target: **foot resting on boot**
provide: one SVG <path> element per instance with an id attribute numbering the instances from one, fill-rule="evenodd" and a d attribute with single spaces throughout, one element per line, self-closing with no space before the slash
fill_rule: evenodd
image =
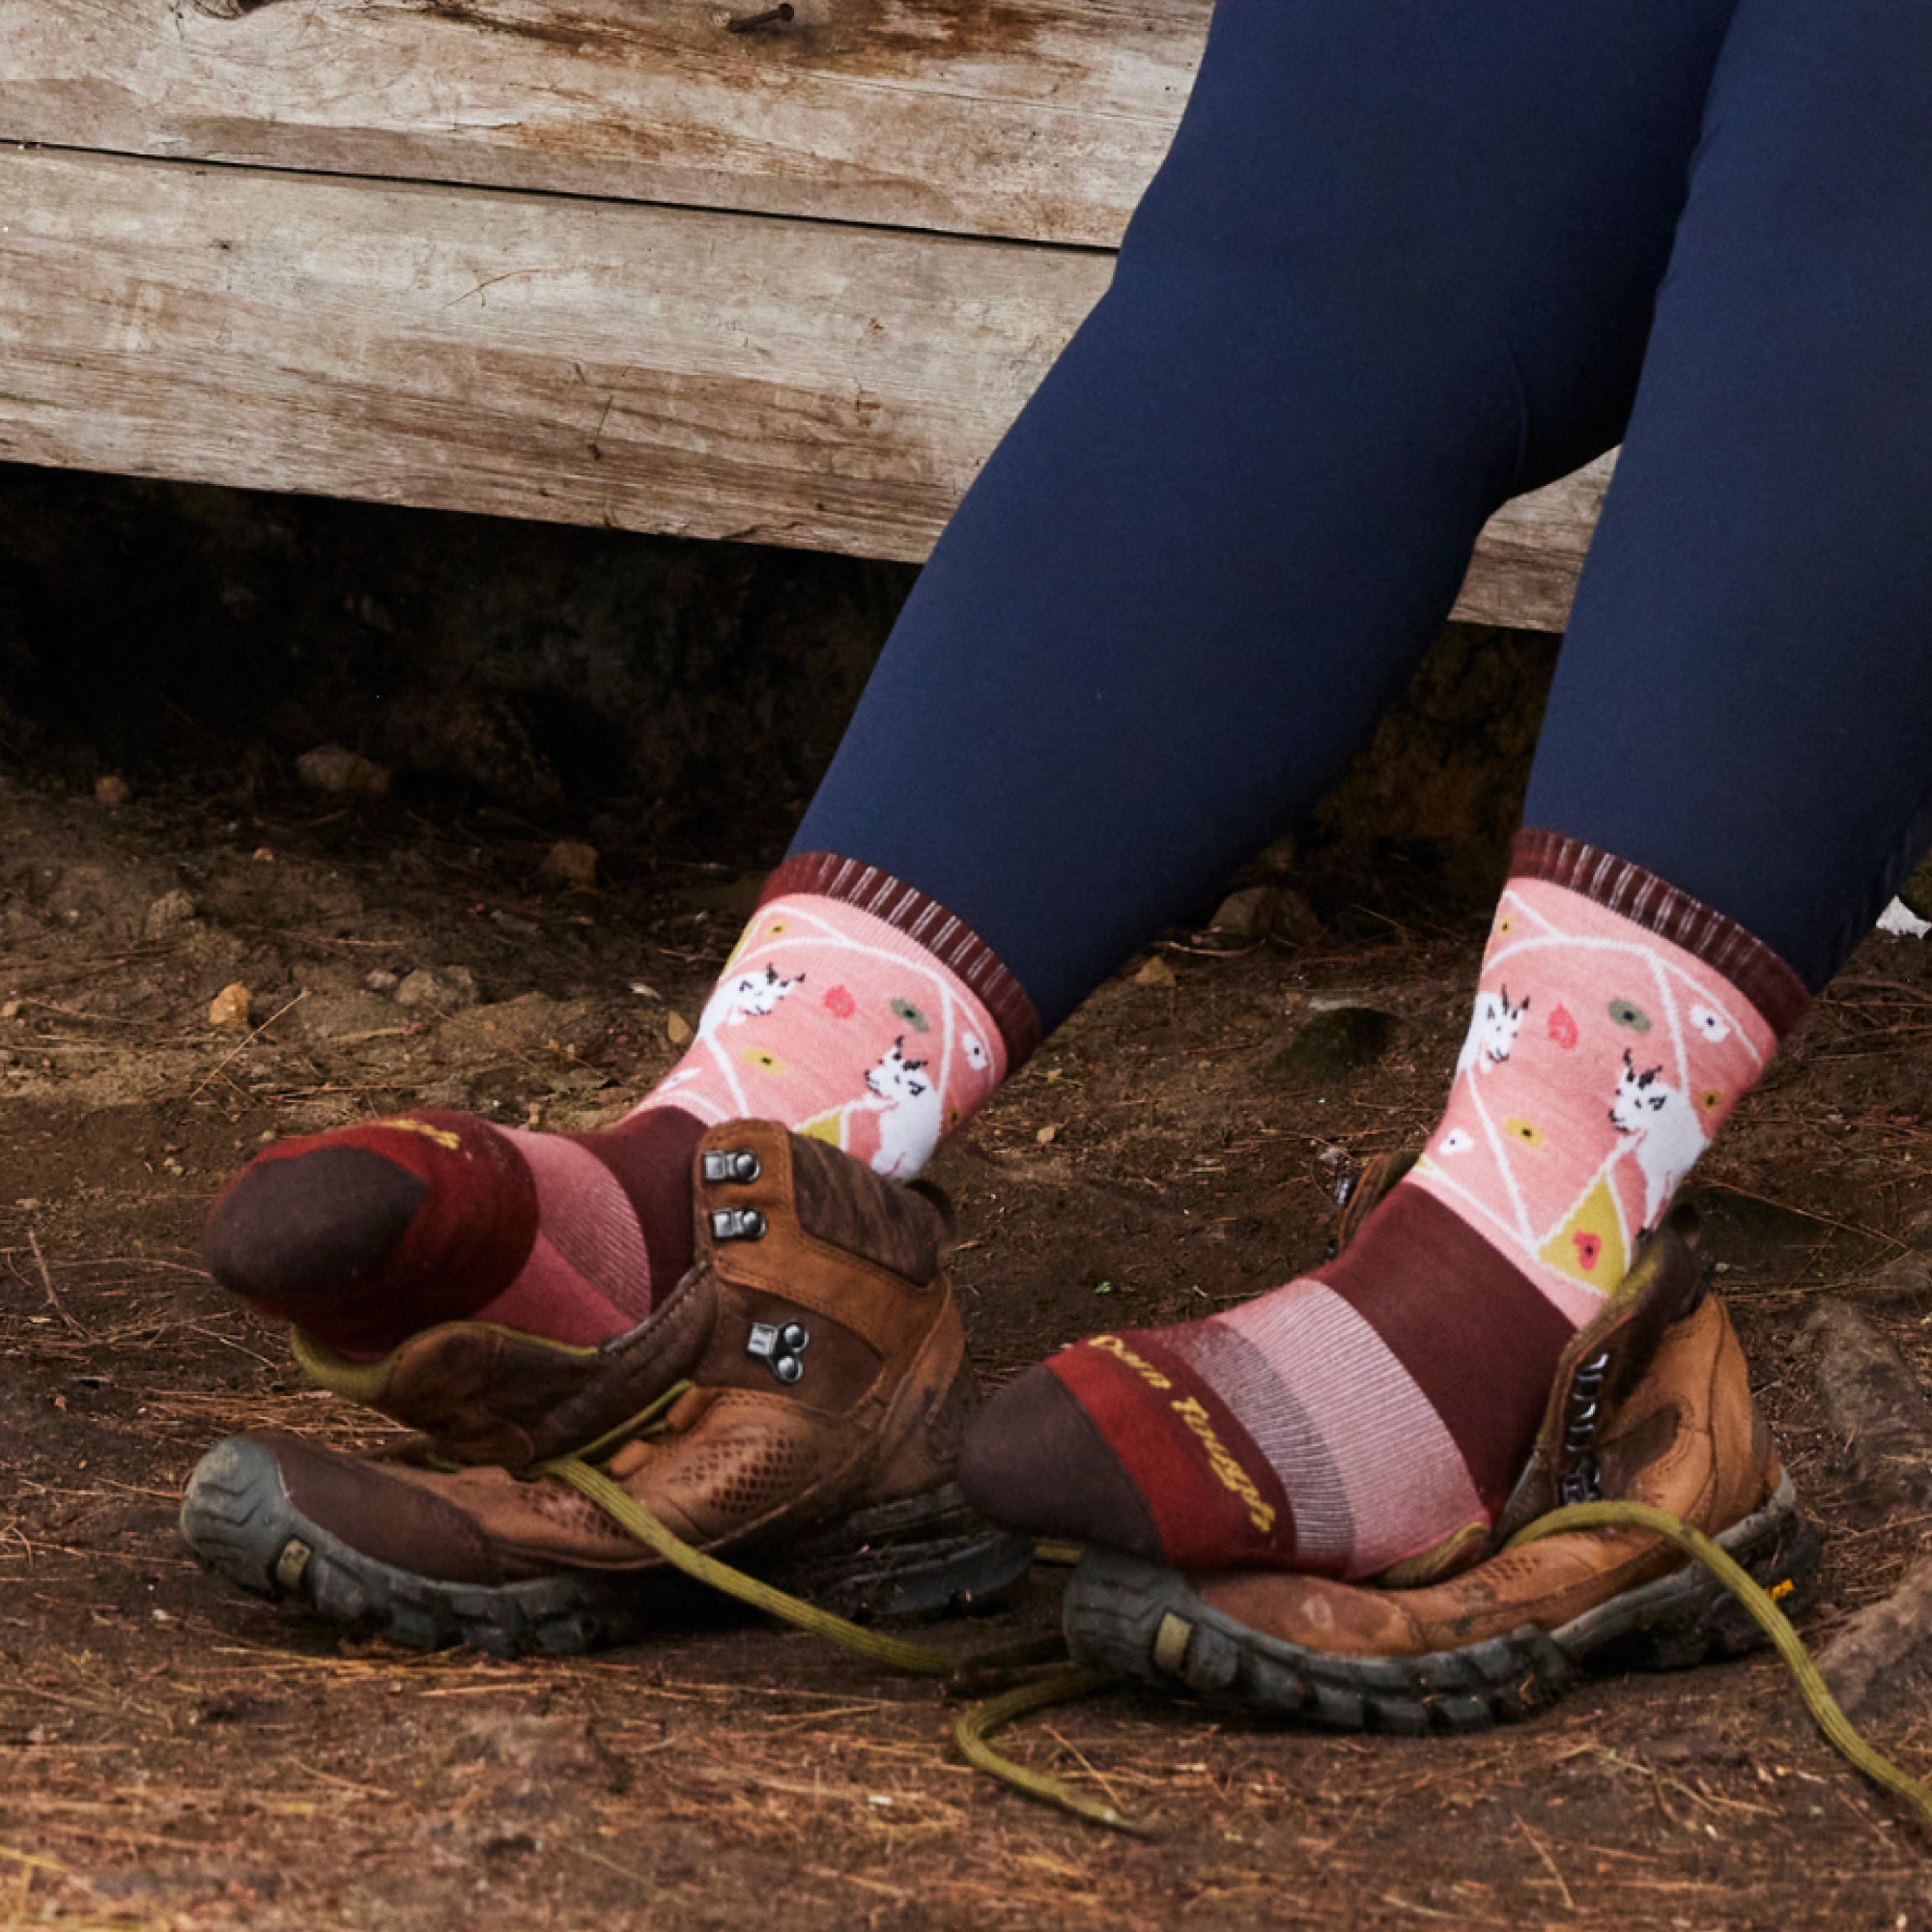
<path id="1" fill-rule="evenodd" d="M 604 1133 L 556 1135 L 499 1129 L 470 1116 L 421 1111 L 270 1147 L 216 1200 L 204 1236 L 204 1258 L 219 1282 L 344 1357 L 369 1361 L 431 1325 L 470 1320 L 589 1349 L 637 1327 L 668 1294 L 691 1261 L 689 1168 L 705 1127 L 739 1116 L 770 1120 L 852 1152 L 887 1178 L 908 1180 L 1030 1049 L 1037 1027 L 1019 985 L 976 936 L 912 889 L 854 863 L 808 854 L 781 867 L 709 1001 L 690 1050 L 628 1119 Z"/>
<path id="2" fill-rule="evenodd" d="M 1606 1500 L 1663 1510 L 1712 1538 L 1792 1615 L 1804 1607 L 1815 1586 L 1818 1547 L 1752 1397 L 1744 1356 L 1719 1297 L 1700 1293 L 1698 1261 L 1669 1229 L 1652 1241 L 1605 1312 L 1574 1337 L 1559 1364 L 1530 1462 L 1484 1559 L 1441 1581 L 1390 1589 L 1275 1570 L 1190 1575 L 1111 1551 L 1090 1551 L 1072 1577 L 1062 1606 L 1065 1632 L 1076 1659 L 1089 1668 L 1194 1690 L 1219 1701 L 1332 1724 L 1412 1734 L 1469 1730 L 1528 1714 L 1560 1696 L 1600 1655 L 1625 1667 L 1676 1668 L 1755 1647 L 1765 1634 L 1721 1582 L 1652 1528 L 1563 1529 L 1510 1548 L 1513 1535 L 1568 1503 Z"/>
<path id="3" fill-rule="evenodd" d="M 1678 1182 L 1764 1066 L 1805 1001 L 1797 976 L 1743 930 L 1637 868 L 1553 835 L 1525 834 L 1494 923 L 1447 1111 L 1412 1172 L 1388 1194 L 1337 1261 L 1231 1312 L 1181 1326 L 1092 1337 L 1027 1374 L 987 1406 L 970 1435 L 961 1477 L 974 1503 L 1001 1520 L 1196 1569 L 1277 1568 L 1344 1577 L 1439 1574 L 1477 1554 L 1522 1467 L 1564 1346 L 1619 1287 L 1644 1232 L 1657 1229 Z"/>
<path id="4" fill-rule="evenodd" d="M 959 1317 L 941 1261 L 944 1216 L 923 1191 L 894 1186 L 839 1151 L 761 1122 L 738 1121 L 709 1130 L 685 1177 L 697 1254 L 646 1327 L 605 1352 L 574 1386 L 544 1388 L 544 1351 L 523 1341 L 492 1366 L 467 1326 L 405 1344 L 395 1374 L 413 1375 L 422 1352 L 443 1351 L 422 1381 L 439 1443 L 497 1448 L 458 1469 L 408 1455 L 363 1459 L 272 1431 L 226 1440 L 202 1459 L 184 1499 L 183 1535 L 203 1565 L 243 1587 L 415 1645 L 466 1639 L 489 1649 L 568 1651 L 648 1633 L 668 1610 L 666 1563 L 557 1475 L 524 1465 L 572 1454 L 594 1457 L 613 1483 L 681 1540 L 712 1550 L 757 1551 L 760 1574 L 849 1613 L 935 1612 L 1006 1587 L 1028 1568 L 1031 1542 L 970 1516 L 952 1483 L 961 1430 L 977 1393 Z M 479 1351 L 452 1372 L 452 1345 Z"/>

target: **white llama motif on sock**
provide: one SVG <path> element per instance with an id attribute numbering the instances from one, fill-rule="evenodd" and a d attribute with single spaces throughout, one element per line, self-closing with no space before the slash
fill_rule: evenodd
<path id="1" fill-rule="evenodd" d="M 1619 1133 L 1633 1136 L 1638 1165 L 1645 1181 L 1644 1230 L 1654 1228 L 1677 1186 L 1709 1144 L 1691 1099 L 1661 1079 L 1662 1066 L 1638 1073 L 1628 1048 L 1608 1117 Z"/>
<path id="2" fill-rule="evenodd" d="M 907 1059 L 901 1035 L 878 1061 L 865 1072 L 865 1085 L 875 1098 L 879 1144 L 869 1165 L 888 1179 L 919 1172 L 935 1151 L 943 1128 L 943 1106 L 938 1087 L 923 1060 Z"/>
<path id="3" fill-rule="evenodd" d="M 722 1026 L 768 1014 L 807 978 L 804 973 L 788 978 L 780 977 L 775 965 L 768 965 L 762 974 L 753 971 L 722 980 L 707 1002 L 698 1028 L 699 1037 L 709 1036 Z"/>
<path id="4" fill-rule="evenodd" d="M 1456 1073 L 1459 1078 L 1463 1071 L 1506 1064 L 1531 1002 L 1527 995 L 1516 1006 L 1510 1005 L 1505 985 L 1493 993 L 1479 993 L 1470 1026 L 1458 1058 Z"/>

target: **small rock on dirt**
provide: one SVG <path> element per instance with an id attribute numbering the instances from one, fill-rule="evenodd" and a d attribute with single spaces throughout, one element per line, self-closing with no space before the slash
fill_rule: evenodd
<path id="1" fill-rule="evenodd" d="M 245 1030 L 250 1022 L 251 993 L 243 982 L 236 981 L 225 986 L 215 995 L 209 1008 L 208 1016 L 210 1025 L 218 1028 Z"/>
<path id="2" fill-rule="evenodd" d="M 1157 955 L 1151 958 L 1132 975 L 1132 982 L 1138 985 L 1159 987 L 1174 987 L 1178 982 L 1174 971 L 1165 959 Z"/>
<path id="3" fill-rule="evenodd" d="M 417 969 L 403 979 L 394 995 L 397 1005 L 407 1008 L 423 1007 L 446 1012 L 473 1007 L 479 998 L 473 974 L 468 967 L 458 966 Z"/>
<path id="4" fill-rule="evenodd" d="M 1816 1660 L 1835 1699 L 1851 1717 L 1921 1715 L 1932 1696 L 1932 1557 L 1920 1557 L 1887 1597 L 1859 1608 L 1848 1617 Z"/>
<path id="5" fill-rule="evenodd" d="M 387 768 L 343 747 L 327 744 L 302 754 L 297 761 L 297 771 L 302 781 L 314 789 L 339 794 L 360 796 L 383 796 L 390 790 L 391 775 Z"/>
<path id="6" fill-rule="evenodd" d="M 598 855 L 595 847 L 580 841 L 559 840 L 549 849 L 539 868 L 541 876 L 550 881 L 568 887 L 587 890 L 595 886 L 597 879 Z"/>
<path id="7" fill-rule="evenodd" d="M 1305 896 L 1293 888 L 1276 883 L 1249 887 L 1228 895 L 1215 912 L 1209 925 L 1228 937 L 1247 941 L 1274 939 L 1293 945 L 1304 944 L 1320 935 L 1321 923 Z"/>
<path id="8" fill-rule="evenodd" d="M 1268 886 L 1255 886 L 1236 892 L 1225 898 L 1212 916 L 1210 927 L 1232 937 L 1247 940 L 1264 939 L 1271 925 L 1275 890 Z"/>
<path id="9" fill-rule="evenodd" d="M 1273 1057 L 1266 1069 L 1271 1077 L 1293 1084 L 1316 1083 L 1373 1064 L 1385 1054 L 1394 1037 L 1395 1017 L 1383 1010 L 1362 1006 L 1349 1006 L 1317 1012 L 1304 1024 L 1293 1041 Z"/>
<path id="10" fill-rule="evenodd" d="M 532 1786 L 526 1795 L 558 1804 L 571 1803 L 568 1787 L 587 1785 L 607 1790 L 621 1788 L 627 1780 L 622 1765 L 602 1743 L 589 1723 L 582 1719 L 484 1714 L 465 1725 L 469 1746 L 461 1755 L 529 1777 Z"/>
<path id="11" fill-rule="evenodd" d="M 1677 1766 L 1748 1763 L 1751 1754 L 1747 1747 L 1724 1738 L 1715 1726 L 1706 1724 L 1692 1726 L 1660 1735 L 1650 1746 L 1647 1754 L 1655 1763 Z"/>
<path id="12" fill-rule="evenodd" d="M 379 993 L 392 993 L 400 983 L 399 976 L 385 968 L 372 968 L 362 976 L 362 983 L 367 990 Z"/>
<path id="13" fill-rule="evenodd" d="M 692 1038 L 692 1028 L 680 1013 L 672 1011 L 666 1017 L 666 1036 L 673 1045 L 683 1045 Z"/>
<path id="14" fill-rule="evenodd" d="M 404 1033 L 387 1002 L 358 988 L 351 992 L 306 990 L 291 1019 L 308 1039 L 333 1042 L 345 1048 L 364 1044 L 372 1039 L 391 1038 Z"/>
<path id="15" fill-rule="evenodd" d="M 145 937 L 151 940 L 173 938 L 193 923 L 199 910 L 193 897 L 185 890 L 175 889 L 163 895 L 149 905 L 144 916 L 143 932 Z"/>
<path id="16" fill-rule="evenodd" d="M 116 808 L 126 804 L 130 796 L 130 789 L 126 780 L 115 774 L 107 774 L 97 780 L 94 789 L 96 801 L 105 807 Z"/>
<path id="17" fill-rule="evenodd" d="M 1932 1307 L 1932 1255 L 1922 1252 L 1907 1252 L 1893 1256 L 1858 1284 L 1860 1309 L 1885 1317 L 1918 1315 Z"/>

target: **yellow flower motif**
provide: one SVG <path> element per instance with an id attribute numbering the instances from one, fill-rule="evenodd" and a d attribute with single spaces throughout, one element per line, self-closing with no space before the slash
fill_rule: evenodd
<path id="1" fill-rule="evenodd" d="M 1517 1139 L 1532 1150 L 1540 1149 L 1546 1145 L 1546 1137 L 1543 1131 L 1522 1117 L 1511 1117 L 1505 1122 L 1504 1130 L 1506 1134 Z"/>
<path id="2" fill-rule="evenodd" d="M 743 1062 L 758 1068 L 767 1074 L 775 1076 L 782 1074 L 784 1067 L 783 1062 L 776 1055 L 765 1049 L 753 1047 L 745 1049 L 741 1055 Z"/>
<path id="3" fill-rule="evenodd" d="M 774 937 L 781 935 L 788 929 L 788 922 L 782 919 L 772 921 L 767 927 L 767 936 Z"/>
<path id="4" fill-rule="evenodd" d="M 1704 1092 L 1700 1096 L 1700 1103 L 1705 1113 L 1715 1112 L 1722 1106 L 1725 1096 L 1719 1090 L 1711 1089 Z"/>
<path id="5" fill-rule="evenodd" d="M 1505 917 L 1498 922 L 1495 929 L 1498 936 L 1507 936 L 1513 931 L 1515 923 L 1513 917 Z"/>

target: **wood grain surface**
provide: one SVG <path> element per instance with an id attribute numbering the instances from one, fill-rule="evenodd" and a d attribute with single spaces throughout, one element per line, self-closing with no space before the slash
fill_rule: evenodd
<path id="1" fill-rule="evenodd" d="M 909 559 L 923 558 L 974 473 L 1110 277 L 1106 254 L 721 213 L 63 153 L 0 152 L 0 459 Z M 1476 620 L 1560 629 L 1603 484 L 1599 469 L 1510 505 L 1486 533 L 1460 609 Z"/>
<path id="2" fill-rule="evenodd" d="M 791 23 L 737 34 L 727 23 L 762 9 L 764 0 L 279 0 L 226 18 L 169 0 L 0 0 L 0 140 L 310 171 L 491 185 L 1111 248 L 1169 143 L 1205 40 L 1209 0 L 794 0 Z"/>
<path id="3" fill-rule="evenodd" d="M 1109 277 L 1111 258 L 1097 253 L 610 203 L 32 151 L 0 154 L 0 458 L 900 557 L 922 555 L 979 464 Z"/>
<path id="4" fill-rule="evenodd" d="M 1492 519 L 1481 536 L 1454 614 L 1467 621 L 1559 632 L 1566 627 L 1576 585 L 1615 464 L 1613 452 L 1545 489 L 1515 498 Z"/>

